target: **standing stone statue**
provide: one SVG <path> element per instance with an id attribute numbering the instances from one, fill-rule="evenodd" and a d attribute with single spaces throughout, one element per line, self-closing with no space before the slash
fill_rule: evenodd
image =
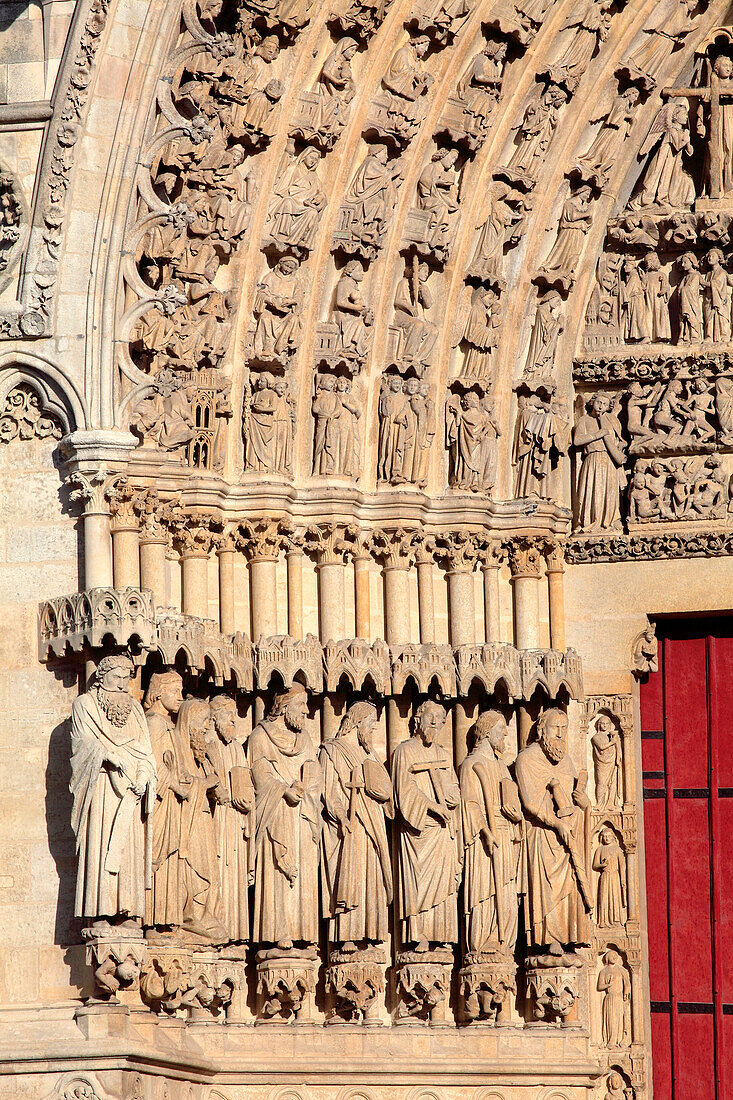
<path id="1" fill-rule="evenodd" d="M 595 776 L 595 793 L 596 809 L 601 810 L 617 809 L 622 803 L 621 771 L 622 749 L 619 732 L 613 720 L 607 715 L 601 714 L 597 719 L 595 731 L 591 739 L 591 744 Z"/>
<path id="2" fill-rule="evenodd" d="M 75 700 L 72 709 L 71 793 L 73 798 L 72 825 L 75 834 L 78 863 L 75 916 L 94 922 L 116 920 L 133 921 L 144 916 L 146 882 L 150 877 L 149 845 L 145 845 L 155 798 L 156 766 L 141 705 L 129 694 L 128 685 L 134 667 L 127 656 L 108 656 L 99 661 L 90 690 Z"/>
<path id="3" fill-rule="evenodd" d="M 601 829 L 598 839 L 599 843 L 593 855 L 593 870 L 598 873 L 597 901 L 596 920 L 599 928 L 609 927 L 624 924 L 626 917 L 626 900 L 625 861 L 623 852 L 614 832 L 609 826 Z"/>
<path id="4" fill-rule="evenodd" d="M 359 701 L 348 709 L 335 738 L 326 741 L 319 750 L 319 760 L 324 774 L 323 877 L 323 894 L 329 920 L 329 940 L 352 949 L 361 941 L 380 943 L 388 939 L 388 906 L 392 900 L 392 868 L 385 819 L 393 816 L 392 785 L 388 772 L 372 751 L 371 739 L 377 716 L 376 708 L 368 701 Z"/>
<path id="5" fill-rule="evenodd" d="M 630 999 L 631 988 L 629 975 L 617 950 L 608 949 L 603 956 L 604 964 L 600 971 L 597 981 L 597 990 L 603 994 L 602 1015 L 602 1035 L 604 1046 L 614 1049 L 627 1045 L 626 1006 Z"/>
<path id="6" fill-rule="evenodd" d="M 403 945 L 414 944 L 417 951 L 424 952 L 432 946 L 458 942 L 457 893 L 460 877 L 457 808 L 460 800 L 460 791 L 450 756 L 436 741 L 447 719 L 443 706 L 429 699 L 420 705 L 415 715 L 413 735 L 395 748 L 392 758 L 392 771 L 397 807 L 400 813 L 399 848 L 399 915 Z"/>
<path id="7" fill-rule="evenodd" d="M 500 947 L 513 954 L 517 936 L 522 812 L 517 789 L 502 758 L 507 732 L 505 718 L 498 711 L 487 711 L 478 718 L 473 728 L 474 746 L 459 768 L 464 850 L 464 900 L 466 947 L 470 953 L 479 953 Z"/>
<path id="8" fill-rule="evenodd" d="M 563 711 L 553 708 L 543 712 L 537 724 L 539 740 L 519 751 L 515 768 L 521 801 L 527 816 L 527 929 L 530 948 L 561 957 L 565 947 L 588 942 L 588 919 L 592 906 L 588 874 L 587 813 L 590 801 L 578 782 L 578 774 L 567 752 L 567 718 Z"/>
<path id="9" fill-rule="evenodd" d="M 145 923 L 159 927 L 179 927 L 182 923 L 181 896 L 179 881 L 179 857 L 181 826 L 181 807 L 190 790 L 190 777 L 185 768 L 174 721 L 183 702 L 181 677 L 176 671 L 153 674 L 145 698 L 145 711 L 158 774 L 157 798 L 153 819 L 153 888 Z"/>
<path id="10" fill-rule="evenodd" d="M 625 459 L 625 449 L 620 422 L 608 396 L 600 392 L 592 395 L 587 404 L 587 411 L 579 418 L 574 430 L 573 439 L 575 446 L 582 452 L 577 489 L 577 508 L 578 526 L 588 532 L 620 529 L 620 485 Z"/>
<path id="11" fill-rule="evenodd" d="M 254 806 L 254 790 L 243 744 L 237 738 L 237 709 L 235 700 L 230 696 L 222 694 L 214 697 L 209 703 L 217 740 L 211 743 L 209 752 L 221 781 L 221 788 L 215 792 L 214 820 L 224 918 L 229 940 L 241 942 L 249 939 L 248 887 L 254 879 L 250 864 L 251 812 Z"/>
<path id="12" fill-rule="evenodd" d="M 296 943 L 315 945 L 318 940 L 318 866 L 322 775 L 311 739 L 304 727 L 307 719 L 307 696 L 304 689 L 297 687 L 276 697 L 269 714 L 253 731 L 248 742 L 248 753 L 255 793 L 256 826 L 255 835 L 255 882 L 253 940 L 260 944 L 273 944 L 286 951 Z"/>
<path id="13" fill-rule="evenodd" d="M 206 700 L 192 698 L 184 701 L 179 711 L 176 731 L 185 767 L 190 778 L 189 790 L 181 808 L 181 825 L 179 855 L 179 883 L 181 895 L 182 928 L 196 943 L 200 940 L 223 944 L 228 938 L 221 895 L 212 803 L 223 796 L 223 788 L 209 751 L 212 729 L 211 711 Z"/>

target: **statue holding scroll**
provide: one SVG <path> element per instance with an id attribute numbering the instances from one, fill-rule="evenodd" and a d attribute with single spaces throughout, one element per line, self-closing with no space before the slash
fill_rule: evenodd
<path id="1" fill-rule="evenodd" d="M 155 799 L 156 767 L 142 706 L 129 694 L 129 682 L 134 667 L 127 656 L 106 656 L 100 661 L 88 692 L 75 700 L 72 710 L 71 792 L 73 799 L 72 824 L 76 839 L 78 862 L 75 915 L 94 922 L 139 919 L 145 915 L 145 891 L 151 876 L 150 842 L 152 838 L 150 817 Z"/>
<path id="2" fill-rule="evenodd" d="M 428 700 L 420 705 L 415 715 L 413 735 L 395 748 L 392 758 L 392 773 L 397 804 L 400 814 L 399 851 L 399 913 L 403 945 L 414 944 L 417 951 L 426 952 L 432 946 L 458 942 L 457 896 L 460 874 L 458 838 L 459 824 L 456 810 L 460 801 L 460 793 L 450 754 L 436 743 L 445 723 L 445 710 L 436 702 Z"/>
<path id="3" fill-rule="evenodd" d="M 376 708 L 368 701 L 359 701 L 351 706 L 342 720 L 336 737 L 325 742 L 318 752 L 324 775 L 323 871 L 323 896 L 329 918 L 329 940 L 352 948 L 360 941 L 379 943 L 388 939 L 388 906 L 392 900 L 392 868 L 385 819 L 393 816 L 392 785 L 388 772 L 372 750 L 371 739 L 377 716 Z"/>
<path id="4" fill-rule="evenodd" d="M 565 947 L 588 942 L 588 921 L 593 908 L 588 873 L 589 852 L 589 800 L 567 750 L 567 717 L 563 711 L 553 707 L 541 715 L 537 724 L 538 740 L 518 752 L 515 768 L 521 801 L 527 818 L 527 931 L 531 949 L 562 957 Z"/>

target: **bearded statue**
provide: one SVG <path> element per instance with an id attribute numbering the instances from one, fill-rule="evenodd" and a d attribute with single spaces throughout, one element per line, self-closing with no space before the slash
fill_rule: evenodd
<path id="1" fill-rule="evenodd" d="M 586 822 L 590 802 L 567 750 L 568 721 L 564 711 L 552 707 L 541 715 L 537 724 L 538 740 L 521 750 L 517 757 L 515 768 L 520 797 L 527 819 L 527 896 L 529 917 L 528 936 L 530 949 L 562 957 L 566 948 L 588 942 L 588 921 L 592 906 L 588 875 L 589 858 Z"/>
<path id="2" fill-rule="evenodd" d="M 318 943 L 318 878 L 322 774 L 311 738 L 305 728 L 308 708 L 307 695 L 303 688 L 297 687 L 276 697 L 268 716 L 252 731 L 247 749 L 255 795 L 255 876 L 253 942 L 262 945 L 272 945 L 286 951 L 295 945 L 308 946 Z"/>
<path id="3" fill-rule="evenodd" d="M 102 922 L 134 922 L 145 915 L 145 885 L 150 885 L 152 870 L 146 857 L 146 829 L 150 829 L 156 789 L 156 767 L 147 725 L 141 706 L 128 692 L 134 665 L 127 656 L 107 656 L 100 661 L 88 692 L 73 703 L 72 714 L 71 792 L 73 799 L 72 826 L 75 834 L 78 863 L 75 915 L 95 924 Z"/>

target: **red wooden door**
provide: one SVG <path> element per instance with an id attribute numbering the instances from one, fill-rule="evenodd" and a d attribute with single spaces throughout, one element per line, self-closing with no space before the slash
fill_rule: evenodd
<path id="1" fill-rule="evenodd" d="M 659 623 L 660 667 L 641 687 L 641 722 L 647 900 L 650 967 L 654 1100 L 733 1100 L 733 621 L 726 618 Z"/>

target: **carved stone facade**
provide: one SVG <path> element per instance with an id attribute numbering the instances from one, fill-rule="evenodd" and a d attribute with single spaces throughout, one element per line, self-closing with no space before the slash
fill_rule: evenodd
<path id="1" fill-rule="evenodd" d="M 0 12 L 0 601 L 8 628 L 1 644 L 0 1005 L 17 1049 L 0 1049 L 0 1100 L 29 1095 L 65 1100 L 475 1100 L 644 1100 L 652 1084 L 638 693 L 661 663 L 654 625 L 667 616 L 729 612 L 733 565 L 733 34 L 723 1 L 355 0 L 319 5 L 303 0 L 46 0 Z"/>

